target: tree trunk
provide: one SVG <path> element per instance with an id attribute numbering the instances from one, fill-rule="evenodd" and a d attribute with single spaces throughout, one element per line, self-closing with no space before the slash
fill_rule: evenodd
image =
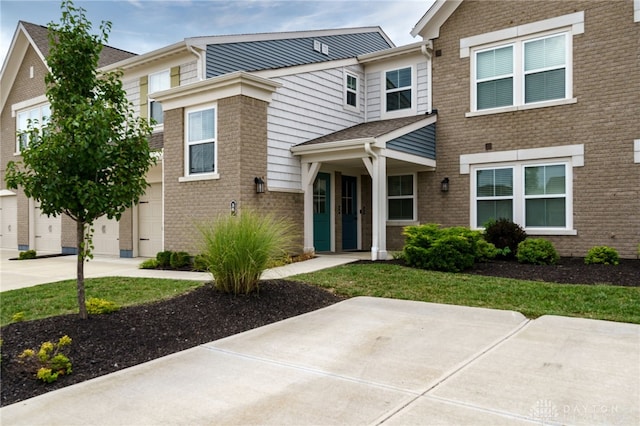
<path id="1" fill-rule="evenodd" d="M 84 275 L 84 260 L 85 256 L 84 245 L 85 244 L 84 237 L 84 231 L 85 225 L 82 221 L 77 221 L 77 251 L 78 249 L 77 258 L 77 294 L 79 309 L 79 317 L 82 319 L 87 319 L 88 317 L 85 298 Z"/>

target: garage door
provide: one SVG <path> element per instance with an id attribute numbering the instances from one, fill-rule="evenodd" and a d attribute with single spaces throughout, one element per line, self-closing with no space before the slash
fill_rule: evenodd
<path id="1" fill-rule="evenodd" d="M 145 195 L 140 200 L 138 207 L 139 237 L 139 256 L 144 257 L 155 257 L 157 253 L 162 250 L 162 183 L 155 183 L 148 187 Z"/>
<path id="2" fill-rule="evenodd" d="M 0 197 L 0 248 L 17 249 L 18 246 L 17 239 L 17 198 L 14 194 L 9 196 L 4 196 Z"/>
<path id="3" fill-rule="evenodd" d="M 119 256 L 120 252 L 119 247 L 119 223 L 114 219 L 109 220 L 106 216 L 102 216 L 95 221 L 93 226 L 94 232 L 93 239 L 94 249 L 92 253 L 102 255 L 112 255 Z"/>
<path id="4" fill-rule="evenodd" d="M 41 214 L 39 204 L 36 204 L 34 217 L 35 239 L 35 251 L 44 251 L 60 253 L 61 251 L 61 216 L 48 216 Z"/>

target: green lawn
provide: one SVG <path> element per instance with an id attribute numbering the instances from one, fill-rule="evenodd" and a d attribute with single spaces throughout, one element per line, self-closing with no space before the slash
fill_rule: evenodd
<path id="1" fill-rule="evenodd" d="M 446 273 L 422 270 L 387 264 L 350 264 L 326 270 L 290 277 L 292 279 L 320 286 L 349 297 L 368 296 L 392 298 L 518 311 L 531 319 L 547 314 L 588 318 L 634 323 L 640 323 L 640 288 L 599 285 L 574 285 L 537 282 L 463 274 Z"/>
<path id="2" fill-rule="evenodd" d="M 0 292 L 0 327 L 10 323 L 14 315 L 22 312 L 23 320 L 31 320 L 53 316 L 78 312 L 78 306 L 75 280 L 68 280 L 20 289 Z M 172 297 L 186 292 L 204 284 L 196 281 L 144 278 L 107 277 L 107 278 L 85 279 L 86 298 L 95 297 L 114 302 L 120 306 L 134 305 Z"/>
<path id="3" fill-rule="evenodd" d="M 634 323 L 640 323 L 640 288 L 596 285 L 564 285 L 462 274 L 434 272 L 381 263 L 373 264 L 351 264 L 307 274 L 298 275 L 290 278 L 328 289 L 347 297 L 364 296 L 385 297 L 438 303 L 462 305 L 518 311 L 530 318 L 548 314 L 598 319 Z M 69 280 L 0 293 L 0 326 L 11 322 L 15 314 L 22 313 L 24 321 L 77 312 L 75 280 Z M 111 277 L 86 280 L 86 298 L 93 297 L 109 300 L 121 306 L 134 305 L 167 298 L 187 292 L 204 284 L 196 281 Z"/>

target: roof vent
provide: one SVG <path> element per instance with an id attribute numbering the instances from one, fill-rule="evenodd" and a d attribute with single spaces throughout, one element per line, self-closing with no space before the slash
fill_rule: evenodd
<path id="1" fill-rule="evenodd" d="M 329 54 L 329 47 L 328 45 L 317 40 L 313 40 L 313 50 L 328 56 Z"/>

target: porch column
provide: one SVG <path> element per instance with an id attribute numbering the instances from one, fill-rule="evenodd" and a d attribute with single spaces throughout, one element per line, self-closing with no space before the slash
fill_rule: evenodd
<path id="1" fill-rule="evenodd" d="M 386 209 L 386 157 L 377 154 L 372 160 L 372 203 L 372 239 L 371 256 L 372 260 L 385 260 L 387 257 L 386 242 L 386 218 L 387 214 Z"/>
<path id="2" fill-rule="evenodd" d="M 313 220 L 313 185 L 318 172 L 320 168 L 321 163 L 318 162 L 314 163 L 301 163 L 301 171 L 302 189 L 304 193 L 304 247 L 303 249 L 304 253 L 314 253 L 315 251 L 313 233 L 314 235 Z"/>

